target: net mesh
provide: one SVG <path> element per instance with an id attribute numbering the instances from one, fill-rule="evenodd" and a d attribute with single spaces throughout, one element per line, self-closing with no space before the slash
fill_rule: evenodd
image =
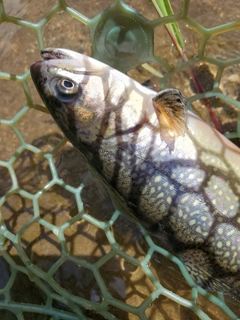
<path id="1" fill-rule="evenodd" d="M 212 107 L 223 132 L 237 143 L 240 136 L 240 111 L 238 73 L 240 60 L 235 51 L 223 46 L 226 41 L 236 41 L 239 29 L 239 19 L 211 26 L 212 18 L 199 20 L 190 1 L 172 3 L 175 14 L 158 19 L 151 3 L 139 2 L 137 9 L 142 15 L 121 1 L 107 1 L 102 6 L 96 1 L 89 3 L 59 0 L 55 5 L 53 1 L 37 2 L 33 1 L 27 4 L 35 7 L 36 15 L 22 13 L 20 3 L 11 7 L 11 1 L 0 1 L 0 37 L 2 61 L 0 71 L 1 111 L 0 202 L 1 209 L 0 252 L 0 309 L 1 319 L 93 319 L 237 319 L 235 303 L 230 301 L 228 307 L 222 294 L 214 295 L 197 286 L 190 277 L 181 261 L 162 247 L 146 233 L 141 226 L 125 219 L 120 212 L 113 207 L 108 196 L 88 170 L 84 161 L 56 128 L 38 99 L 30 80 L 29 65 L 38 58 L 38 51 L 46 46 L 65 47 L 65 38 L 69 37 L 71 50 L 79 50 L 79 39 L 84 53 L 90 54 L 88 45 L 91 40 L 93 56 L 159 89 L 175 85 L 188 96 L 188 106 L 200 114 L 207 121 L 212 122 L 205 110 L 208 102 Z M 184 40 L 188 59 L 182 62 L 165 32 L 164 24 L 178 21 Z M 120 21 L 127 21 L 123 42 L 112 45 L 121 31 Z M 197 92 L 190 75 L 193 70 L 204 92 Z M 122 46 L 124 41 L 137 46 L 132 52 Z M 16 38 L 14 32 L 23 32 Z M 7 54 L 6 47 L 12 50 Z M 222 20 L 232 18 L 223 16 Z"/>

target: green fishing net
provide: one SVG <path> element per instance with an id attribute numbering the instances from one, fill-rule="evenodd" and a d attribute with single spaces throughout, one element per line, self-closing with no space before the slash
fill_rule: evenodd
<path id="1" fill-rule="evenodd" d="M 5 320 L 20 319 L 203 319 L 239 319 L 238 302 L 224 295 L 209 293 L 195 284 L 180 261 L 162 246 L 160 240 L 149 236 L 141 226 L 129 220 L 114 208 L 108 195 L 89 170 L 85 162 L 58 129 L 42 104 L 30 79 L 29 66 L 39 58 L 39 50 L 45 47 L 61 47 L 83 52 L 107 63 L 156 90 L 168 87 L 175 87 L 181 90 L 188 99 L 188 107 L 204 118 L 210 125 L 217 124 L 222 132 L 235 143 L 239 145 L 240 131 L 240 91 L 238 41 L 240 33 L 240 22 L 235 13 L 240 4 L 233 2 L 226 7 L 223 1 L 171 1 L 173 13 L 160 18 L 152 3 L 146 0 L 132 1 L 89 1 L 81 0 L 11 1 L 0 1 L 0 151 L 0 199 L 1 213 L 0 236 L 0 318 Z M 185 59 L 181 57 L 165 27 L 176 22 L 183 40 Z M 215 120 L 209 116 L 209 111 L 215 114 Z"/>

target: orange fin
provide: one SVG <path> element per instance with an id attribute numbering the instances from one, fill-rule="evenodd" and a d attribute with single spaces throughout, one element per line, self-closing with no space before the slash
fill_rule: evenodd
<path id="1" fill-rule="evenodd" d="M 161 91 L 152 99 L 153 105 L 159 121 L 160 127 L 160 132 L 162 140 L 165 141 L 171 152 L 174 148 L 175 139 L 179 136 L 184 136 L 187 130 L 187 116 L 188 114 L 187 109 L 187 105 L 186 100 L 179 90 L 174 89 L 166 89 Z"/>

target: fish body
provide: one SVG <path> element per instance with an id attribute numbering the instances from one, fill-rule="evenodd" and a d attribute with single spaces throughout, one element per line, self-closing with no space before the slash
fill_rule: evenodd
<path id="1" fill-rule="evenodd" d="M 172 250 L 182 259 L 193 278 L 200 285 L 211 290 L 228 293 L 240 299 L 240 150 L 223 136 L 192 113 L 187 113 L 184 133 L 176 136 L 171 147 L 161 133 L 161 123 L 154 107 L 156 96 L 155 92 L 141 85 L 120 72 L 96 60 L 65 49 L 47 49 L 41 52 L 44 60 L 35 62 L 31 67 L 32 78 L 42 99 L 60 128 L 77 149 L 82 153 L 94 171 L 107 186 L 114 201 L 120 209 L 132 214 L 151 230 L 157 226 L 156 233 L 166 233 Z"/>

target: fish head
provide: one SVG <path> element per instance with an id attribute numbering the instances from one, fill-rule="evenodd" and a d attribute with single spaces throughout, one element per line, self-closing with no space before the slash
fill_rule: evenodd
<path id="1" fill-rule="evenodd" d="M 32 78 L 40 96 L 60 128 L 72 142 L 77 143 L 77 139 L 84 143 L 91 144 L 100 138 L 106 138 L 113 137 L 120 132 L 124 132 L 136 127 L 145 118 L 145 112 L 142 107 L 146 98 L 136 85 L 129 84 L 129 78 L 120 72 L 94 59 L 72 51 L 64 49 L 46 49 L 41 51 L 41 55 L 43 59 L 32 64 L 30 68 Z M 138 105 L 135 101 L 139 101 Z"/>

